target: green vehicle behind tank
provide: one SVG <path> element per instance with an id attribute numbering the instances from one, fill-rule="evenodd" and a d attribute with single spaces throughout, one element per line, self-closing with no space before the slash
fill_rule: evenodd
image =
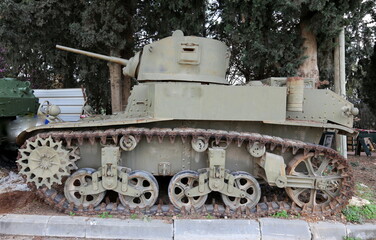
<path id="1" fill-rule="evenodd" d="M 9 167 L 13 165 L 17 155 L 17 147 L 15 143 L 16 136 L 23 130 L 34 125 L 33 118 L 37 111 L 39 105 L 38 100 L 34 95 L 32 90 L 30 87 L 30 82 L 26 82 L 11 78 L 0 78 L 0 159 L 0 165 Z M 29 115 L 32 117 L 24 117 Z"/>
<path id="2" fill-rule="evenodd" d="M 285 190 L 293 206 L 320 214 L 332 213 L 342 209 L 352 195 L 353 187 L 351 171 L 345 159 L 332 149 L 317 145 L 324 130 L 331 130 L 341 134 L 354 134 L 352 126 L 357 110 L 351 103 L 329 90 L 315 89 L 313 80 L 295 77 L 289 78 L 270 78 L 239 86 L 229 85 L 225 78 L 230 56 L 229 48 L 222 42 L 212 39 L 184 35 L 179 29 L 171 36 L 145 46 L 142 51 L 129 60 L 97 54 L 61 46 L 56 46 L 61 49 L 86 55 L 125 65 L 123 73 L 138 80 L 138 85 L 134 86 L 126 108 L 124 112 L 100 118 L 87 119 L 81 122 L 52 124 L 28 129 L 18 136 L 17 141 L 22 146 L 18 162 L 21 174 L 26 176 L 27 182 L 33 183 L 45 199 L 65 211 L 94 211 L 130 209 L 155 210 L 157 200 L 168 198 L 174 212 L 204 209 L 209 195 L 213 192 L 220 196 L 227 211 L 254 211 L 262 195 L 268 197 L 268 192 L 262 192 L 260 185 L 268 185 Z M 166 193 L 160 192 L 158 178 L 171 176 Z"/>

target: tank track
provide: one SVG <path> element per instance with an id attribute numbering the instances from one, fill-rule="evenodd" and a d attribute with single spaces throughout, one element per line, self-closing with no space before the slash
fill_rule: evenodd
<path id="1" fill-rule="evenodd" d="M 49 189 L 45 186 L 37 189 L 33 183 L 27 183 L 36 194 L 48 204 L 57 210 L 68 214 L 87 215 L 97 215 L 105 212 L 114 215 L 129 216 L 133 214 L 141 215 L 164 216 L 186 216 L 197 217 L 210 215 L 215 217 L 236 218 L 254 218 L 268 216 L 280 211 L 285 211 L 290 214 L 296 215 L 316 217 L 325 217 L 337 214 L 346 205 L 353 194 L 354 185 L 351 170 L 346 160 L 333 149 L 322 146 L 295 140 L 286 139 L 253 133 L 229 131 L 217 130 L 210 130 L 190 128 L 176 128 L 172 129 L 166 128 L 139 128 L 131 127 L 127 128 L 87 131 L 57 131 L 42 133 L 31 137 L 27 140 L 32 141 L 39 137 L 44 139 L 50 137 L 57 141 L 64 140 L 67 147 L 72 147 L 72 143 L 76 143 L 81 146 L 85 141 L 93 145 L 97 140 L 102 144 L 117 144 L 121 136 L 128 135 L 133 135 L 138 143 L 144 136 L 149 144 L 154 137 L 161 143 L 166 137 L 173 144 L 178 136 L 185 143 L 189 137 L 196 139 L 203 136 L 206 140 L 212 139 L 218 144 L 222 141 L 226 141 L 227 145 L 233 142 L 239 147 L 243 144 L 251 144 L 255 142 L 265 145 L 267 150 L 272 151 L 277 147 L 281 147 L 281 152 L 291 151 L 294 156 L 299 152 L 305 155 L 312 152 L 316 156 L 323 154 L 337 164 L 337 168 L 342 170 L 341 178 L 343 177 L 342 187 L 339 195 L 324 208 L 312 207 L 306 205 L 299 207 L 291 200 L 287 197 L 279 201 L 275 195 L 268 199 L 264 196 L 262 200 L 252 209 L 247 208 L 243 209 L 239 208 L 234 211 L 225 206 L 215 203 L 209 205 L 205 205 L 199 210 L 192 208 L 188 210 L 183 207 L 177 210 L 172 204 L 165 204 L 160 200 L 158 204 L 150 208 L 140 209 L 132 209 L 119 203 L 119 199 L 115 202 L 110 202 L 107 196 L 105 202 L 96 207 L 90 206 L 86 208 L 82 207 L 75 207 L 73 203 L 69 204 L 64 195 L 53 188 Z M 21 148 L 26 148 L 26 142 Z"/>

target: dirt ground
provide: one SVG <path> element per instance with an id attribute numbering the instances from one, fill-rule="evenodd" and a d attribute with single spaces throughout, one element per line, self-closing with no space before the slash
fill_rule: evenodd
<path id="1" fill-rule="evenodd" d="M 359 184 L 363 184 L 370 188 L 372 193 L 374 193 L 372 197 L 374 204 L 376 201 L 376 153 L 372 153 L 373 156 L 354 156 L 349 155 L 348 159 L 351 166 L 352 166 L 354 178 L 356 183 L 359 185 Z"/>
<path id="2" fill-rule="evenodd" d="M 65 215 L 60 213 L 53 209 L 38 198 L 33 192 L 17 191 L 11 192 L 0 194 L 0 214 L 5 214 L 9 213 L 18 214 L 29 214 L 52 215 Z M 371 199 L 375 204 L 376 200 L 375 198 L 376 188 L 376 153 L 373 153 L 374 156 L 369 157 L 365 156 L 357 156 L 349 155 L 348 160 L 353 169 L 354 178 L 357 185 L 363 186 L 367 186 L 372 194 Z"/>

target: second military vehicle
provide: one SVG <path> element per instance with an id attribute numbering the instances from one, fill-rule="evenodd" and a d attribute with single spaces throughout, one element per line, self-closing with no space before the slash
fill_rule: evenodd
<path id="1" fill-rule="evenodd" d="M 204 209 L 209 195 L 213 192 L 220 196 L 227 211 L 254 211 L 262 195 L 269 196 L 260 185 L 267 185 L 286 190 L 293 207 L 320 214 L 331 213 L 342 209 L 352 195 L 353 182 L 350 168 L 345 158 L 332 149 L 318 145 L 323 130 L 332 130 L 342 134 L 353 134 L 353 117 L 358 112 L 351 103 L 329 90 L 315 89 L 313 80 L 296 77 L 286 78 L 271 78 L 240 86 L 229 85 L 225 78 L 230 56 L 229 48 L 222 42 L 212 39 L 183 35 L 182 31 L 175 31 L 171 36 L 144 46 L 142 51 L 129 60 L 97 54 L 60 46 L 58 48 L 103 59 L 125 65 L 124 74 L 136 78 L 139 84 L 134 86 L 126 108 L 123 113 L 72 123 L 51 124 L 28 129 L 18 136 L 18 142 L 21 146 L 19 159 L 20 173 L 51 203 L 63 210 L 88 212 L 129 209 L 150 211 L 161 196 L 157 176 L 172 176 L 167 191 L 169 201 L 174 207 L 173 211 L 197 210 Z"/>
<path id="2" fill-rule="evenodd" d="M 35 117 L 39 105 L 38 103 L 38 99 L 34 96 L 33 91 L 30 87 L 30 82 L 22 81 L 12 78 L 0 78 L 0 165 L 9 168 L 15 167 L 15 162 L 17 155 L 17 145 L 15 144 L 16 136 L 23 130 L 30 127 L 35 126 L 37 120 Z"/>

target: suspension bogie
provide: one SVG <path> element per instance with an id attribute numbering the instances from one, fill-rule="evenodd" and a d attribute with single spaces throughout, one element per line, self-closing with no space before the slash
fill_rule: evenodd
<path id="1" fill-rule="evenodd" d="M 21 150 L 21 157 L 18 161 L 21 167 L 21 172 L 27 176 L 27 181 L 33 183 L 38 187 L 52 188 L 57 184 L 64 184 L 64 195 L 69 206 L 73 204 L 77 208 L 94 208 L 103 202 L 107 192 L 115 192 L 119 203 L 131 209 L 142 209 L 151 208 L 159 199 L 163 199 L 156 176 L 172 176 L 167 189 L 169 201 L 176 209 L 201 209 L 211 193 L 216 192 L 220 194 L 223 204 L 230 210 L 251 209 L 257 206 L 262 194 L 260 184 L 261 180 L 271 186 L 284 189 L 293 202 L 302 207 L 338 208 L 338 199 L 346 200 L 351 193 L 351 176 L 344 161 L 329 149 L 310 144 L 257 134 L 197 129 L 167 129 L 125 128 L 125 129 L 85 132 L 43 133 L 29 139 Z M 55 169 L 55 165 L 65 169 L 64 175 L 49 173 Z M 61 157 L 56 159 L 55 154 Z M 34 167 L 36 161 L 38 168 Z M 40 158 L 37 162 L 34 158 Z M 69 175 L 67 179 L 62 177 Z"/>
<path id="2" fill-rule="evenodd" d="M 202 152 L 195 151 L 190 142 L 194 139 L 190 137 L 184 142 L 178 138 L 172 144 L 169 138 L 166 138 L 160 143 L 155 136 L 149 143 L 145 137 L 140 139 L 135 148 L 130 151 L 126 151 L 120 148 L 120 165 L 128 167 L 132 169 L 142 169 L 149 172 L 155 176 L 172 176 L 181 171 L 185 170 L 206 168 L 208 163 L 208 156 L 207 149 Z M 239 170 L 245 170 L 256 176 L 258 171 L 258 167 L 254 159 L 247 151 L 246 147 L 243 145 L 239 147 L 237 144 L 231 144 L 224 148 L 227 154 L 226 168 L 232 171 Z M 100 167 L 100 159 L 97 157 L 100 156 L 103 145 L 99 143 L 92 145 L 87 142 L 80 146 L 81 159 L 77 164 L 78 167 L 89 167 L 96 168 Z M 109 145 L 116 145 L 110 138 Z M 209 140 L 211 147 L 216 140 Z M 119 146 L 122 141 L 119 141 Z"/>

